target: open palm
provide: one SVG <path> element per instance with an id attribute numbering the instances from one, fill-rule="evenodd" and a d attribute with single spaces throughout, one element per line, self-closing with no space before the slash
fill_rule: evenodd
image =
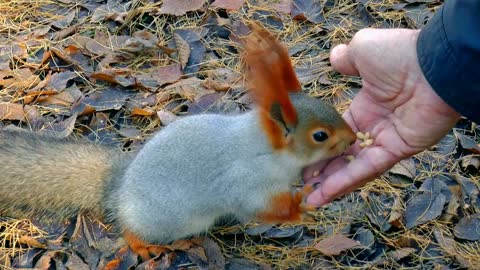
<path id="1" fill-rule="evenodd" d="M 370 132 L 374 139 L 373 145 L 360 149 L 358 141 L 350 150 L 350 154 L 355 155 L 355 159 L 347 163 L 344 157 L 339 157 L 328 162 L 321 162 L 305 169 L 304 178 L 307 183 L 319 183 L 316 190 L 308 197 L 308 204 L 322 205 L 365 184 L 376 176 L 385 172 L 399 161 L 423 150 L 434 144 L 448 132 L 460 116 L 435 93 L 426 80 L 418 63 L 416 51 L 416 43 L 419 31 L 403 29 L 364 29 L 357 33 L 349 45 L 340 45 L 333 49 L 330 57 L 332 65 L 340 72 L 347 75 L 358 75 L 362 76 L 363 88 L 354 99 L 344 117 L 355 131 Z M 313 171 L 322 171 L 318 176 L 313 177 Z"/>

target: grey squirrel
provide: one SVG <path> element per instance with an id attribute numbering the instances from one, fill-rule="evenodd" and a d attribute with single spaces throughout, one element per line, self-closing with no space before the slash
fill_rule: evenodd
<path id="1" fill-rule="evenodd" d="M 301 86 L 295 74 L 287 51 L 272 34 L 260 27 L 253 27 L 252 34 L 247 37 L 244 54 L 247 70 L 247 81 L 257 105 L 255 109 L 239 115 L 225 115 L 207 114 L 184 117 L 163 128 L 150 139 L 141 150 L 134 154 L 123 153 L 119 150 L 74 139 L 62 139 L 26 132 L 0 131 L 0 212 L 14 216 L 48 216 L 63 218 L 87 211 L 115 224 L 121 231 L 130 247 L 145 259 L 150 255 L 152 244 L 164 244 L 206 232 L 220 217 L 233 215 L 242 222 L 254 219 L 270 223 L 299 222 L 303 213 L 313 207 L 304 204 L 304 196 L 314 188 L 309 186 L 298 192 L 292 191 L 292 183 L 301 177 L 302 168 L 319 160 L 331 158 L 344 152 L 356 139 L 356 135 L 332 106 L 301 92 Z"/>

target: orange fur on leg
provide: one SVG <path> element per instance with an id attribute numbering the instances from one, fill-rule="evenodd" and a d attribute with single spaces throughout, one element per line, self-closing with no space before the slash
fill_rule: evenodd
<path id="1" fill-rule="evenodd" d="M 153 257 L 158 255 L 171 249 L 168 249 L 170 248 L 164 246 L 158 245 L 151 245 L 142 240 L 134 234 L 129 231 L 125 231 L 124 236 L 125 240 L 134 253 L 139 254 L 143 261 L 144 261 L 148 260 L 152 258 L 151 254 L 155 255 Z"/>
<path id="2" fill-rule="evenodd" d="M 304 220 L 304 216 L 305 212 L 310 211 L 316 210 L 316 207 L 311 205 L 307 205 L 303 203 L 305 197 L 313 191 L 313 186 L 309 185 L 305 185 L 299 192 L 294 193 L 288 192 L 284 192 L 274 195 L 270 201 L 268 208 L 264 211 L 258 214 L 258 218 L 262 221 L 268 223 L 295 223 Z"/>

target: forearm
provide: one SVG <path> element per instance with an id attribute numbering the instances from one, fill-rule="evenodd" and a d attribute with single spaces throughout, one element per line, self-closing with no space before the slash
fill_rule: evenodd
<path id="1" fill-rule="evenodd" d="M 421 32 L 417 44 L 417 50 L 419 63 L 428 82 L 440 97 L 459 113 L 476 122 L 480 122 L 480 111 L 477 106 L 480 106 L 480 15 L 480 0 L 447 0 Z"/>

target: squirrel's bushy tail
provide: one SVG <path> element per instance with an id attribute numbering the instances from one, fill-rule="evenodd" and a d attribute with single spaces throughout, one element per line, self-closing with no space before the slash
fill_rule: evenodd
<path id="1" fill-rule="evenodd" d="M 0 131 L 0 214 L 16 217 L 28 217 L 34 215 L 40 218 L 51 218 L 58 219 L 72 216 L 81 211 L 89 211 L 102 217 L 103 199 L 106 185 L 116 177 L 120 177 L 127 157 L 118 149 L 103 147 L 88 142 L 75 139 L 59 139 L 52 136 L 20 131 Z"/>

